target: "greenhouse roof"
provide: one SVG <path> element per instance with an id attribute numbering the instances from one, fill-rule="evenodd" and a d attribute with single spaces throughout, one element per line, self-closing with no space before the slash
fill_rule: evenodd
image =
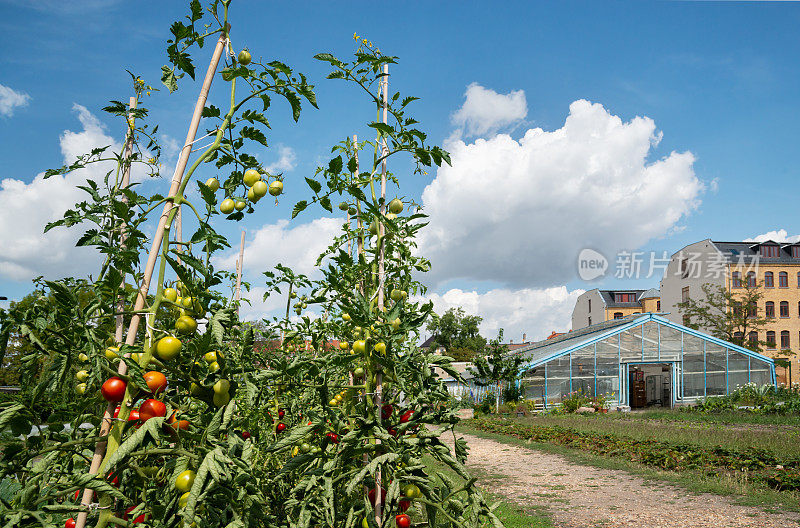
<path id="1" fill-rule="evenodd" d="M 582 347 L 587 346 L 624 331 L 644 324 L 650 321 L 666 326 L 741 353 L 774 365 L 774 360 L 745 348 L 673 322 L 661 316 L 651 313 L 632 315 L 618 319 L 611 320 L 576 330 L 549 340 L 539 341 L 512 351 L 512 355 L 521 355 L 526 358 L 525 364 L 528 368 L 532 368 Z"/>

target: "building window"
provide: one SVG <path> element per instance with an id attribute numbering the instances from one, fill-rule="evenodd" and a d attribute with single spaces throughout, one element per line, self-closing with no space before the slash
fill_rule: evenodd
<path id="1" fill-rule="evenodd" d="M 683 325 L 686 326 L 690 326 L 691 322 L 690 317 L 687 315 L 683 315 Z"/>
<path id="2" fill-rule="evenodd" d="M 800 258 L 800 246 L 792 246 L 792 257 L 795 258 Z"/>
<path id="3" fill-rule="evenodd" d="M 732 287 L 735 288 L 741 288 L 742 286 L 740 272 L 737 271 L 732 273 Z M 798 279 L 799 281 L 800 279 L 800 275 Z"/>
<path id="4" fill-rule="evenodd" d="M 591 299 L 588 299 L 588 309 L 590 313 L 591 311 Z"/>
<path id="5" fill-rule="evenodd" d="M 763 258 L 777 258 L 779 255 L 779 247 L 775 245 L 762 245 L 760 248 L 760 256 Z"/>
<path id="6" fill-rule="evenodd" d="M 688 268 L 687 264 L 688 260 L 684 258 L 684 259 L 681 260 L 681 278 L 686 278 L 688 275 Z"/>
<path id="7" fill-rule="evenodd" d="M 782 288 L 788 288 L 788 273 L 786 272 L 779 272 L 779 287 Z"/>
<path id="8" fill-rule="evenodd" d="M 774 277 L 773 272 L 765 272 L 764 279 L 764 287 L 767 288 L 773 288 L 774 286 Z"/>
<path id="9" fill-rule="evenodd" d="M 688 302 L 689 298 L 689 287 L 687 286 L 682 288 L 682 302 Z"/>
<path id="10" fill-rule="evenodd" d="M 798 272 L 797 275 L 797 284 L 800 289 L 800 272 Z"/>
<path id="11" fill-rule="evenodd" d="M 756 276 L 755 272 L 751 272 L 753 271 L 747 273 L 747 279 L 748 287 L 752 287 L 750 288 L 756 287 L 757 283 L 756 280 Z"/>
<path id="12" fill-rule="evenodd" d="M 776 348 L 776 343 L 775 338 L 776 340 L 775 332 L 773 331 L 767 331 L 766 334 L 766 344 L 767 348 L 772 349 Z"/>
<path id="13" fill-rule="evenodd" d="M 740 345 L 743 344 L 743 333 L 739 331 L 733 333 L 733 342 Z"/>
<path id="14" fill-rule="evenodd" d="M 660 312 L 661 310 L 661 302 L 659 299 L 657 302 L 657 311 Z"/>
<path id="15" fill-rule="evenodd" d="M 614 319 L 622 319 L 623 317 L 623 313 L 621 312 L 615 312 L 614 315 Z"/>
<path id="16" fill-rule="evenodd" d="M 634 293 L 615 293 L 615 302 L 622 303 L 631 303 L 636 302 Z"/>
<path id="17" fill-rule="evenodd" d="M 732 301 L 732 311 L 734 315 L 738 317 L 742 315 L 742 306 L 741 302 L 736 301 Z"/>
<path id="18" fill-rule="evenodd" d="M 750 318 L 756 318 L 757 316 L 757 310 L 758 310 L 756 302 L 751 302 L 748 304 L 747 317 Z"/>
<path id="19" fill-rule="evenodd" d="M 784 318 L 788 318 L 789 316 L 789 305 L 788 301 L 781 301 L 779 307 L 779 311 L 780 317 Z"/>
<path id="20" fill-rule="evenodd" d="M 753 331 L 749 332 L 748 337 L 750 344 L 753 347 L 757 347 L 758 343 L 758 334 L 756 331 Z"/>
<path id="21" fill-rule="evenodd" d="M 781 342 L 781 349 L 785 350 L 790 349 L 790 335 L 789 331 L 785 330 L 781 332 L 780 336 Z"/>
<path id="22" fill-rule="evenodd" d="M 592 320 L 590 315 L 588 318 L 588 326 L 591 326 L 592 324 Z"/>
<path id="23" fill-rule="evenodd" d="M 765 317 L 770 318 L 775 318 L 774 302 L 768 300 L 765 304 Z"/>

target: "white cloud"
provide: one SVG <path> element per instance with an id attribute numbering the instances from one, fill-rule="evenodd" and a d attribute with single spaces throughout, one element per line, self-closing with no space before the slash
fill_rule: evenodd
<path id="1" fill-rule="evenodd" d="M 449 145 L 453 166 L 443 166 L 422 194 L 423 208 L 431 223 L 421 234 L 421 251 L 432 260 L 432 279 L 436 282 L 456 278 L 486 280 L 517 287 L 544 287 L 564 283 L 576 277 L 578 252 L 588 247 L 610 256 L 622 249 L 633 249 L 676 228 L 676 224 L 699 205 L 704 186 L 693 171 L 694 156 L 691 152 L 673 152 L 658 161 L 648 162 L 648 155 L 661 138 L 652 119 L 639 116 L 626 123 L 600 105 L 581 100 L 572 103 L 564 126 L 549 133 L 539 128 L 529 129 L 519 141 L 503 134 L 469 143 L 458 140 Z"/>
<path id="2" fill-rule="evenodd" d="M 571 328 L 571 314 L 577 297 L 585 291 L 579 289 L 570 291 L 564 286 L 544 289 L 494 289 L 482 294 L 475 291 L 464 291 L 460 289 L 452 289 L 442 294 L 432 294 L 427 297 L 434 302 L 434 312 L 441 314 L 451 308 L 462 307 L 467 314 L 482 316 L 483 320 L 480 327 L 481 335 L 490 339 L 494 338 L 501 327 L 504 331 L 504 341 L 522 342 L 523 332 L 529 341 L 544 339 L 553 331 L 564 332 Z"/>
<path id="3" fill-rule="evenodd" d="M 13 178 L 6 178 L 0 181 L 0 247 L 4 248 L 0 256 L 0 276 L 14 280 L 26 280 L 38 275 L 53 278 L 71 275 L 85 275 L 97 269 L 99 257 L 91 248 L 75 248 L 75 243 L 80 235 L 81 228 L 64 229 L 57 227 L 44 235 L 43 231 L 46 223 L 59 219 L 66 210 L 87 198 L 87 194 L 76 187 L 91 179 L 101 182 L 107 171 L 111 170 L 113 162 L 93 165 L 65 176 L 57 175 L 45 180 L 42 172 L 29 183 Z M 111 145 L 111 150 L 120 151 L 122 145 L 107 134 L 101 122 L 83 106 L 75 104 L 73 108 L 82 126 L 82 131 L 64 131 L 60 137 L 60 146 L 64 163 L 72 163 L 77 156 L 89 152 L 92 148 Z M 135 169 L 131 176 L 132 180 L 142 180 L 143 172 Z"/>
<path id="4" fill-rule="evenodd" d="M 330 244 L 335 236 L 340 235 L 342 220 L 324 217 L 307 223 L 290 225 L 288 220 L 282 219 L 272 224 L 267 224 L 247 236 L 243 260 L 244 270 L 259 273 L 269 270 L 279 263 L 292 268 L 295 273 L 300 273 L 319 278 L 315 264 L 318 257 Z M 218 260 L 215 265 L 233 270 L 238 256 L 238 247 Z"/>
<path id="5" fill-rule="evenodd" d="M 464 105 L 451 116 L 452 123 L 468 136 L 480 136 L 492 132 L 526 118 L 527 113 L 527 106 L 525 94 L 522 90 L 513 91 L 505 95 L 483 87 L 476 83 L 472 83 L 466 88 Z"/>
<path id="6" fill-rule="evenodd" d="M 294 169 L 296 165 L 296 155 L 293 149 L 287 146 L 280 145 L 277 147 L 279 158 L 277 161 L 271 164 L 266 165 L 265 168 L 269 173 L 280 173 Z"/>
<path id="7" fill-rule="evenodd" d="M 9 87 L 0 84 L 0 115 L 8 117 L 12 116 L 16 108 L 27 106 L 31 98 L 28 94 L 16 91 Z"/>
<path id="8" fill-rule="evenodd" d="M 744 239 L 745 242 L 759 242 L 770 241 L 791 243 L 800 242 L 800 235 L 795 235 L 789 236 L 787 230 L 783 229 L 779 229 L 755 236 L 756 237 Z"/>

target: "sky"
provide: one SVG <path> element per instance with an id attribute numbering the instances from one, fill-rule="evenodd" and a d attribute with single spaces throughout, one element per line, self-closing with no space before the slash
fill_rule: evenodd
<path id="1" fill-rule="evenodd" d="M 329 70 L 312 55 L 328 51 L 346 59 L 354 50 L 353 32 L 371 39 L 383 52 L 400 58 L 390 71 L 390 90 L 422 98 L 410 107 L 431 141 L 450 151 L 453 164 L 415 176 L 404 161 L 389 167 L 403 181 L 399 196 L 419 202 L 431 221 L 420 239 L 420 252 L 432 260 L 432 271 L 422 278 L 437 312 L 458 306 L 483 317 L 482 332 L 490 338 L 502 327 L 508 340 L 542 339 L 554 331 L 568 331 L 575 298 L 589 288 L 657 288 L 661 271 L 648 265 L 698 240 L 796 239 L 800 212 L 786 194 L 796 188 L 800 73 L 798 27 L 800 8 L 796 3 L 597 1 L 527 2 L 405 2 L 389 12 L 358 2 L 268 2 L 233 0 L 231 40 L 235 49 L 248 47 L 256 58 L 277 59 L 306 74 L 315 87 L 320 109 L 305 107 L 298 124 L 292 121 L 286 105 L 276 104 L 270 109 L 270 147 L 254 152 L 259 161 L 285 176 L 285 193 L 276 206 L 262 202 L 243 222 L 218 224 L 234 245 L 245 230 L 244 279 L 253 286 L 243 313 L 249 320 L 277 314 L 277 300 L 263 301 L 263 272 L 279 262 L 314 276 L 313 260 L 340 228 L 342 218 L 312 208 L 291 221 L 292 204 L 309 192 L 303 180 L 330 157 L 330 147 L 352 134 L 372 137 L 365 125 L 375 113 L 351 86 L 324 78 Z M 74 246 L 77 233 L 57 230 L 42 234 L 43 227 L 84 196 L 76 186 L 105 172 L 101 167 L 43 181 L 42 171 L 65 164 L 95 146 L 121 144 L 123 126 L 101 110 L 110 100 L 128 100 L 131 70 L 157 86 L 171 23 L 186 15 L 188 2 L 85 0 L 80 2 L 0 0 L 0 62 L 0 294 L 17 300 L 30 291 L 32 277 L 86 276 L 98 270 L 97 256 Z M 165 162 L 160 180 L 133 174 L 145 191 L 165 193 L 200 85 L 186 80 L 174 95 L 162 90 L 146 100 L 151 123 L 158 123 Z M 599 252 L 609 262 L 606 274 L 590 281 L 578 277 L 578 255 L 587 248 Z M 227 90 L 219 77 L 212 87 L 210 102 L 223 106 Z M 205 71 L 212 47 L 208 45 L 194 54 L 198 71 Z M 634 252 L 643 263 L 639 275 L 620 265 Z M 234 270 L 234 248 L 218 257 L 216 264 Z M 210 167 L 202 169 L 200 179 L 216 174 Z"/>

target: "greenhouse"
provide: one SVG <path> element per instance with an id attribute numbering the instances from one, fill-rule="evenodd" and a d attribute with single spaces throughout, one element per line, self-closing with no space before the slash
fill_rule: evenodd
<path id="1" fill-rule="evenodd" d="M 526 397 L 547 407 L 559 404 L 568 394 L 578 391 L 591 397 L 605 397 L 607 407 L 626 406 L 637 408 L 652 406 L 673 407 L 709 396 L 724 395 L 747 383 L 775 384 L 774 360 L 747 349 L 670 321 L 656 314 L 646 313 L 604 322 L 515 350 L 513 354 L 525 357 L 523 383 Z"/>

